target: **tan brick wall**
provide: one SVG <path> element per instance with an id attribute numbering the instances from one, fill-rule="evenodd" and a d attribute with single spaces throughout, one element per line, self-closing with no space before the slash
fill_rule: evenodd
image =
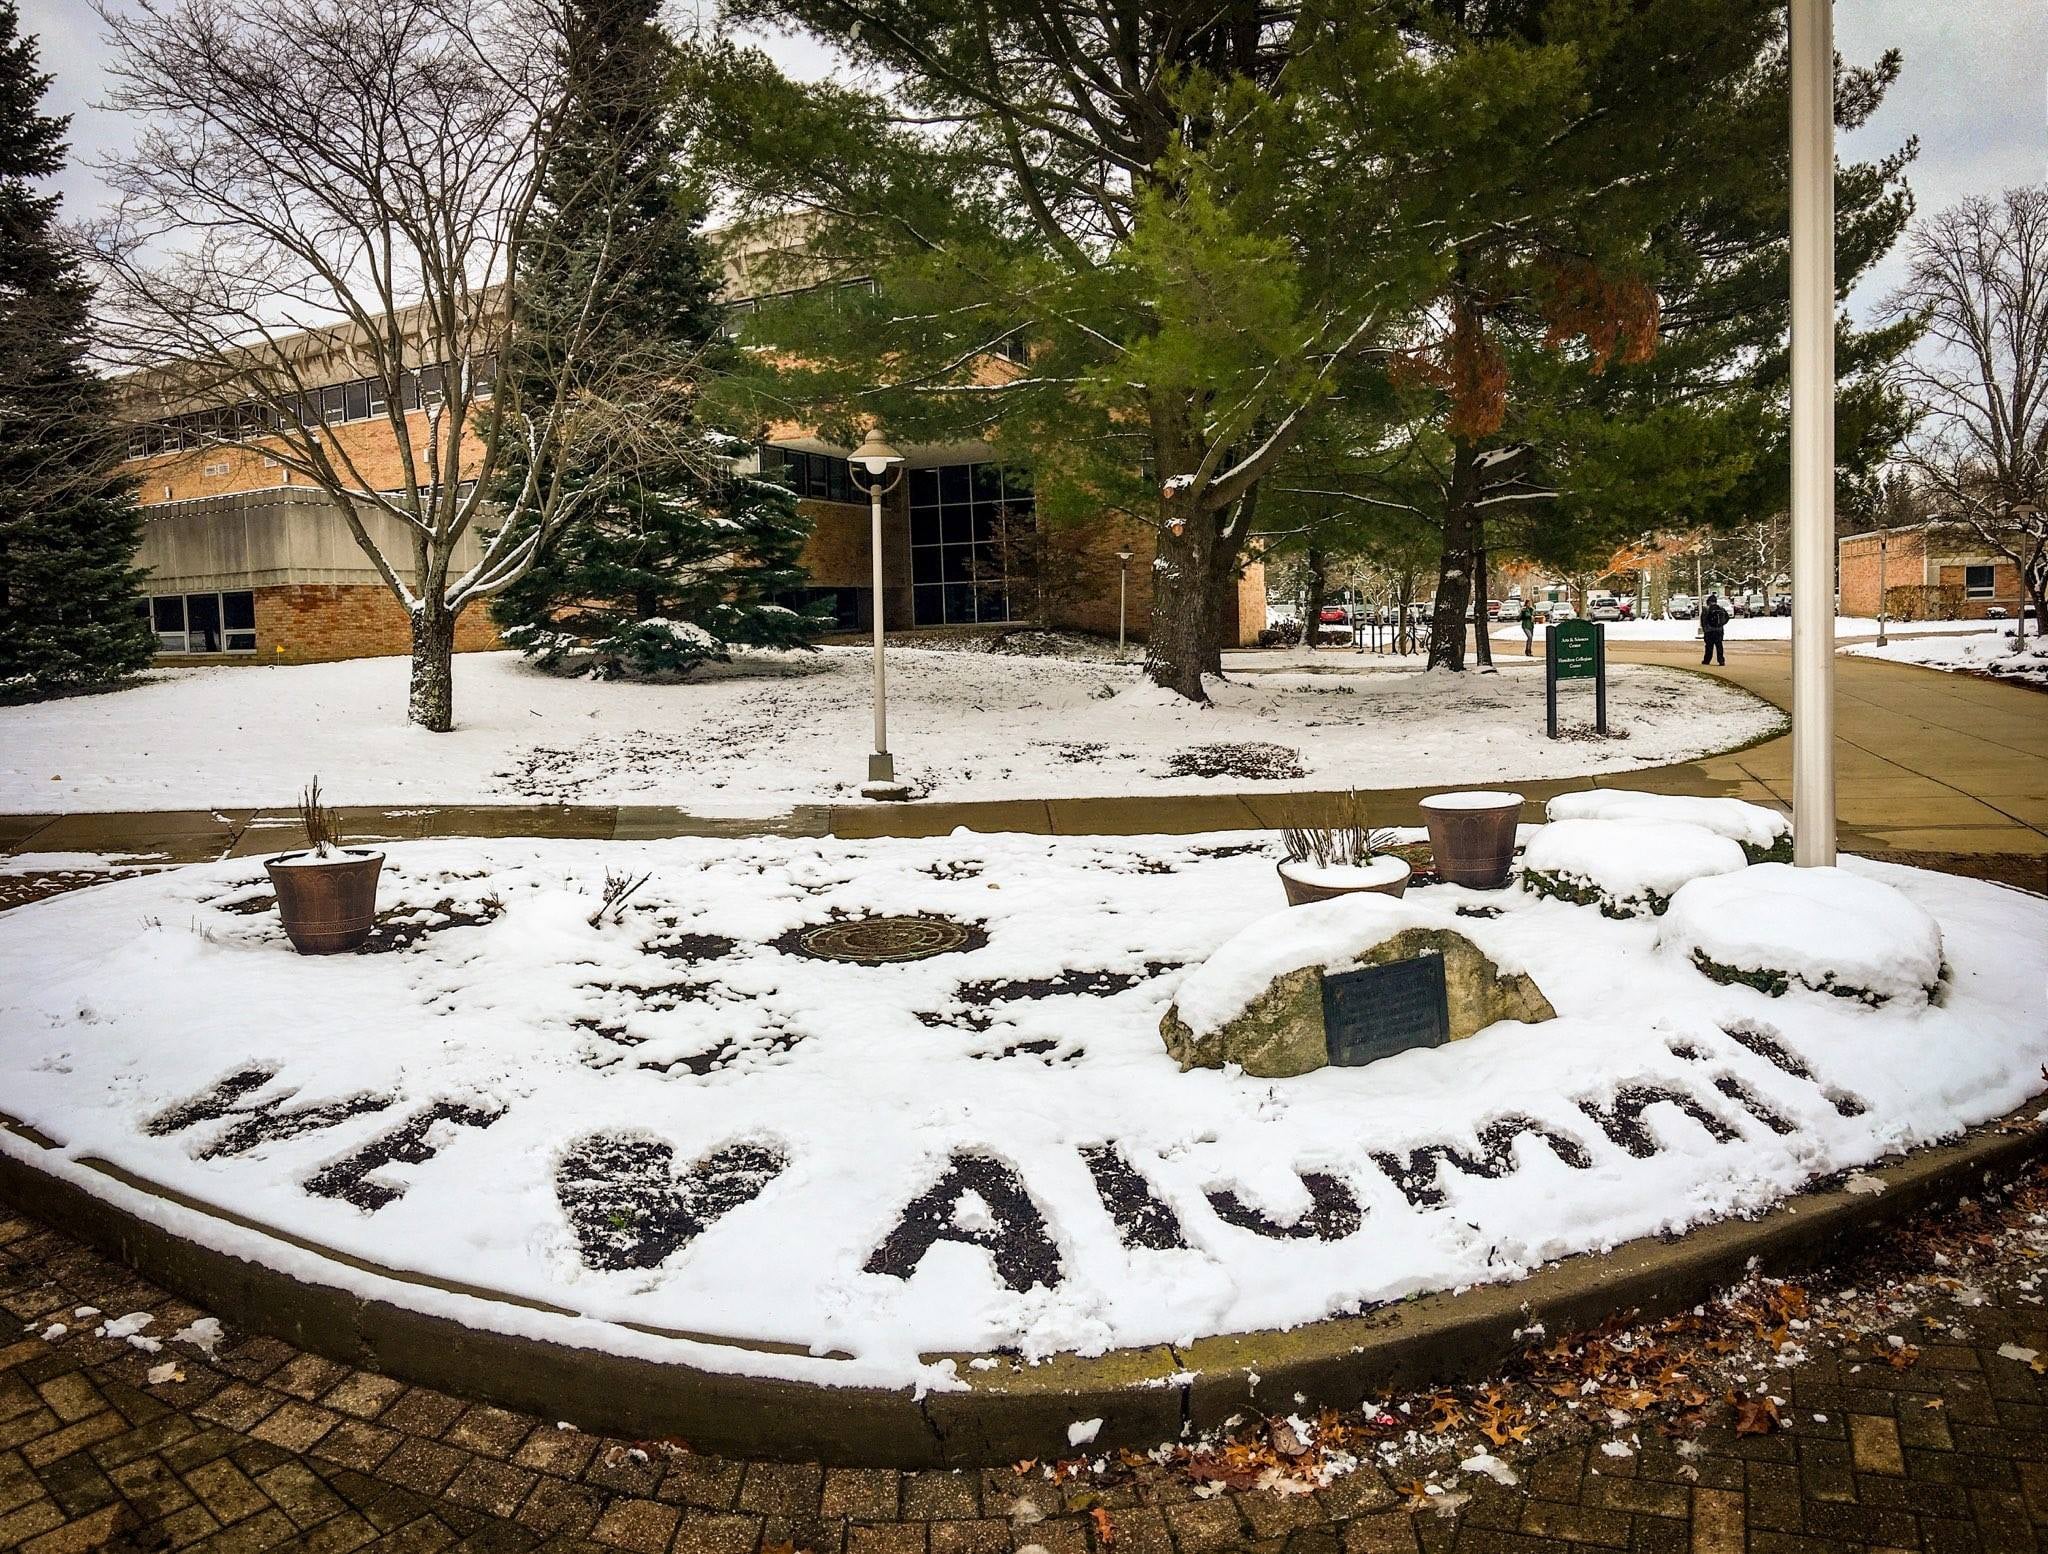
<path id="1" fill-rule="evenodd" d="M 259 450 L 239 449 L 197 449 L 158 455 L 126 466 L 136 475 L 140 500 L 144 505 L 292 485 L 309 488 L 311 482 L 267 461 Z M 381 416 L 328 428 L 326 434 L 352 458 L 366 485 L 378 490 L 400 489 L 407 484 L 398 443 L 389 423 Z M 429 418 L 425 411 L 414 411 L 406 418 L 416 457 L 424 457 L 429 431 Z M 463 429 L 462 474 L 473 475 L 480 461 L 481 444 L 470 428 Z"/>
<path id="2" fill-rule="evenodd" d="M 1880 569 L 1880 539 L 1876 533 L 1847 536 L 1838 541 L 1838 582 L 1841 614 L 1857 617 L 1874 617 L 1880 613 L 1879 573 Z M 1927 580 L 1924 575 L 1926 563 L 1926 536 L 1921 533 L 1899 533 L 1890 535 L 1883 562 L 1886 587 L 1917 586 Z"/>
<path id="3" fill-rule="evenodd" d="M 257 637 L 256 662 L 317 662 L 360 657 L 410 654 L 410 626 L 405 612 L 387 589 L 374 586 L 338 585 L 292 585 L 254 590 Z M 489 618 L 487 602 L 467 608 L 457 622 L 456 651 L 490 651 L 503 645 Z"/>
<path id="4" fill-rule="evenodd" d="M 2021 600 L 2018 571 L 2009 560 L 1988 555 L 1959 555 L 1949 546 L 1929 552 L 1929 536 L 1921 531 L 1890 534 L 1883 563 L 1888 612 L 1895 617 L 1983 619 L 1994 604 L 2017 616 Z M 1838 541 L 1838 574 L 1842 614 L 1869 618 L 1879 613 L 1879 537 L 1875 534 L 1847 536 Z M 1967 567 L 1987 564 L 1993 567 L 1993 596 L 1971 599 L 1964 594 Z"/>
<path id="5" fill-rule="evenodd" d="M 1993 605 L 2004 607 L 2010 617 L 2017 617 L 2023 601 L 2018 568 L 2008 560 L 1986 557 L 1969 562 L 1938 561 L 1936 568 L 1937 580 L 1945 596 L 1961 598 L 1961 616 L 1965 619 L 1984 619 Z M 1966 566 L 1989 564 L 1993 570 L 1993 592 L 1990 598 L 1970 598 L 1966 591 Z"/>

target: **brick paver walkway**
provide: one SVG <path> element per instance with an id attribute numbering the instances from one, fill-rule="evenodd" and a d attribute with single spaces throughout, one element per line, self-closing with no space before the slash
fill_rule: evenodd
<path id="1" fill-rule="evenodd" d="M 1408 1425 L 1458 1411 L 1431 1398 L 1382 1405 L 1383 1457 L 1307 1492 L 1200 1485 L 1186 1469 L 1130 1455 L 1056 1484 L 1041 1466 L 946 1474 L 711 1459 L 678 1443 L 613 1441 L 345 1367 L 271 1339 L 228 1333 L 212 1358 L 169 1334 L 201 1315 L 50 1229 L 19 1219 L 0 1221 L 0 1304 L 22 1328 L 0 1351 L 0 1547 L 44 1554 L 76 1550 L 608 1550 L 863 1554 L 1042 1549 L 1048 1554 L 1179 1554 L 1241 1548 L 1297 1554 L 1738 1554 L 1825 1554 L 1857 1547 L 1996 1554 L 2048 1545 L 2048 1388 L 2029 1351 L 2048 1348 L 2048 1315 L 2036 1290 L 2048 1189 L 2037 1184 L 2014 1205 L 1943 1232 L 1958 1249 L 1996 1245 L 1989 1268 L 1964 1267 L 1927 1238 L 1907 1239 L 1852 1275 L 1871 1331 L 1820 1316 L 1832 1295 L 1760 1342 L 1708 1337 L 1698 1350 L 1757 1371 L 1751 1398 L 1775 1400 L 1775 1429 L 1743 1435 L 1730 1410 L 1693 1389 L 1688 1417 L 1652 1407 L 1614 1424 L 1603 1392 L 1581 1410 L 1573 1386 L 1536 1381 L 1564 1398 L 1527 1447 L 1497 1447 L 1511 1485 L 1457 1464 L 1478 1443 Z M 1689 1375 L 1682 1354 L 1662 1358 L 1667 1328 L 1606 1335 L 1603 1349 Z M 94 1328 L 145 1311 L 154 1353 Z"/>

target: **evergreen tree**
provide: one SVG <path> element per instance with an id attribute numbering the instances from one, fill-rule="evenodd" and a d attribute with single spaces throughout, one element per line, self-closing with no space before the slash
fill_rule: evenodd
<path id="1" fill-rule="evenodd" d="M 804 581 L 796 562 L 808 530 L 787 487 L 734 469 L 746 445 L 699 420 L 693 394 L 679 393 L 665 416 L 632 418 L 657 447 L 620 477 L 573 465 L 532 470 L 522 457 L 509 462 L 499 486 L 508 499 L 530 476 L 570 488 L 598 481 L 575 520 L 529 572 L 494 601 L 493 614 L 508 639 L 545 667 L 606 676 L 679 673 L 734 646 L 791 647 L 808 644 L 822 622 L 775 602 Z M 662 339 L 710 372 L 724 353 L 717 271 L 698 236 L 705 209 L 701 193 L 686 177 L 673 111 L 675 51 L 656 20 L 657 0 L 571 0 L 566 23 L 566 130 L 543 189 L 543 207 L 523 253 L 522 307 L 540 326 L 524 336 L 542 343 L 568 334 L 547 324 L 554 311 L 587 306 L 591 267 L 611 262 L 617 277 L 600 302 L 604 326 L 596 351 Z M 537 349 L 515 355 L 507 370 L 541 382 L 580 368 Z"/>
<path id="2" fill-rule="evenodd" d="M 130 482 L 117 470 L 126 447 L 113 418 L 112 390 L 85 362 L 92 288 L 54 230 L 58 200 L 30 186 L 63 166 L 67 120 L 37 111 L 51 77 L 36 70 L 35 41 L 20 34 L 15 0 L 0 0 L 0 699 L 30 698 L 108 682 L 146 666 L 154 649 L 150 629 L 137 610 L 139 573 L 131 566 L 141 531 Z"/>

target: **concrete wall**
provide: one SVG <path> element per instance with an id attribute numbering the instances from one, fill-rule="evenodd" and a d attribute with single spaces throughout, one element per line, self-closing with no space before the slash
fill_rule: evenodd
<path id="1" fill-rule="evenodd" d="M 156 505 L 144 508 L 144 532 L 136 563 L 150 570 L 149 593 L 255 588 L 286 584 L 384 585 L 338 511 L 325 496 L 302 487 L 277 487 L 261 491 Z M 365 527 L 395 568 L 410 580 L 412 553 L 408 532 L 388 514 L 366 514 Z M 456 547 L 455 570 L 458 574 L 479 559 L 482 545 L 473 527 Z"/>

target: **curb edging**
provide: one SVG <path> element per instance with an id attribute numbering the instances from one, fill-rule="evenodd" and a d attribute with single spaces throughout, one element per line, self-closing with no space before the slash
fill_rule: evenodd
<path id="1" fill-rule="evenodd" d="M 1994 1123 L 1865 1173 L 1884 1189 L 1809 1191 L 1755 1220 L 1719 1220 L 1675 1238 L 1644 1238 L 1553 1264 L 1515 1283 L 1442 1292 L 1366 1314 L 1297 1327 L 975 1371 L 956 1356 L 966 1390 L 914 1397 L 906 1390 L 834 1387 L 717 1372 L 470 1328 L 457 1321 L 319 1283 L 180 1237 L 155 1220 L 0 1151 L 0 1202 L 97 1246 L 149 1279 L 231 1321 L 343 1363 L 583 1427 L 639 1439 L 678 1437 L 722 1455 L 903 1468 L 968 1468 L 1071 1455 L 1069 1424 L 1100 1418 L 1094 1449 L 1149 1446 L 1302 1397 L 1346 1408 L 1396 1389 L 1480 1379 L 1523 1352 L 1529 1339 L 1592 1328 L 1618 1315 L 1655 1319 L 1696 1304 L 1757 1268 L 1780 1273 L 1813 1266 L 1868 1231 L 2016 1174 L 2048 1150 L 2039 1097 Z M 16 1139 L 49 1148 L 31 1129 L 13 1128 Z"/>

